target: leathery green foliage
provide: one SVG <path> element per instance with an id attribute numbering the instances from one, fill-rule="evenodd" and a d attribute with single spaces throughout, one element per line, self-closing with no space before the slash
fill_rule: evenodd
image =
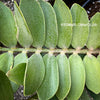
<path id="1" fill-rule="evenodd" d="M 100 97 L 100 49 L 97 48 L 100 47 L 100 27 L 99 29 L 100 23 L 100 13 L 98 12 L 89 20 L 86 12 L 84 8 L 77 4 L 73 4 L 70 10 L 63 0 L 55 0 L 54 4 L 53 6 L 46 1 L 38 0 L 40 1 L 34 0 L 21 0 L 19 7 L 15 1 L 14 6 L 15 9 L 13 14 L 8 7 L 6 7 L 1 1 L 0 4 L 0 51 L 7 51 L 0 54 L 0 100 L 13 100 L 13 93 L 18 89 L 19 85 L 24 85 L 24 95 L 32 95 L 36 93 L 39 100 L 63 100 L 67 98 L 69 100 L 91 100 L 90 96 L 95 100 L 99 100 Z M 23 48 L 18 48 L 17 41 L 22 47 Z M 91 54 L 99 54 L 97 57 L 96 57 Z M 81 49 L 85 46 L 85 49 Z M 85 86 L 86 83 L 86 88 Z"/>

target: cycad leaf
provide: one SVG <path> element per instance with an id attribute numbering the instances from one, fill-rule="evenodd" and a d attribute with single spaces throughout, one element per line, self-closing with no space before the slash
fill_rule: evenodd
<path id="1" fill-rule="evenodd" d="M 13 64 L 13 53 L 9 52 L 5 53 L 4 53 L 0 55 L 0 70 L 1 70 L 5 73 L 7 73 L 9 71 Z"/>
<path id="2" fill-rule="evenodd" d="M 10 82 L 4 72 L 0 71 L 0 100 L 13 100 L 13 92 Z"/>
<path id="3" fill-rule="evenodd" d="M 74 48 L 81 48 L 85 46 L 88 38 L 89 30 L 89 22 L 87 13 L 84 8 L 83 8 L 79 5 L 75 3 L 76 4 L 73 4 L 72 8 L 71 6 L 71 11 L 73 23 L 73 32 L 72 43 L 71 43 Z"/>
<path id="4" fill-rule="evenodd" d="M 48 100 L 53 97 L 56 93 L 58 88 L 59 82 L 59 75 L 57 62 L 55 56 L 48 54 L 46 54 L 43 58 L 45 66 L 45 71 L 46 69 L 45 76 L 43 82 L 40 87 L 37 91 L 37 92 L 39 99 L 40 100 Z"/>
<path id="5" fill-rule="evenodd" d="M 100 74 L 100 64 L 96 57 L 92 55 L 87 55 L 85 56 L 83 62 L 84 60 L 84 64 L 86 73 L 86 84 L 87 88 L 96 94 L 100 93 L 100 76 L 99 78 Z"/>
<path id="6" fill-rule="evenodd" d="M 70 65 L 71 79 L 71 88 L 69 93 L 67 97 L 67 100 L 73 100 L 74 97 L 74 100 L 78 100 L 82 94 L 84 89 L 85 83 L 85 70 L 83 62 L 81 58 L 78 54 L 74 54 L 69 57 Z"/>
<path id="7" fill-rule="evenodd" d="M 72 35 L 72 24 L 71 26 L 72 22 L 72 18 L 71 13 L 69 9 L 65 3 L 61 0 L 55 0 L 54 7 L 53 5 L 56 14 L 58 26 L 58 46 L 61 48 L 68 48 L 70 46 Z M 70 26 L 67 26 L 68 25 Z"/>
<path id="8" fill-rule="evenodd" d="M 17 43 L 16 34 L 17 34 L 17 30 L 14 19 L 13 15 L 10 9 L 3 4 L 4 3 L 0 2 L 0 40 L 5 46 L 10 47 L 15 47 Z"/>
<path id="9" fill-rule="evenodd" d="M 43 60 L 41 55 L 39 54 L 33 54 L 28 60 L 28 62 L 26 68 L 24 80 L 24 94 L 27 95 L 33 94 L 40 86 L 43 80 L 45 73 L 45 68 Z"/>
<path id="10" fill-rule="evenodd" d="M 40 4 L 44 14 L 45 19 L 46 31 L 46 37 L 45 46 L 49 48 L 55 48 L 57 44 L 58 34 L 57 21 L 55 13 L 53 7 L 47 2 L 40 0 Z"/>
<path id="11" fill-rule="evenodd" d="M 32 35 L 33 39 L 33 46 L 39 48 L 43 46 L 44 45 L 45 37 L 45 22 L 43 12 L 41 7 L 40 6 L 39 2 L 35 0 L 21 0 L 20 7 L 22 11 L 27 23 Z"/>
<path id="12" fill-rule="evenodd" d="M 17 25 L 18 29 L 17 38 L 19 43 L 24 47 L 30 47 L 31 43 L 32 45 L 33 40 L 29 29 L 23 15 L 21 11 L 16 2 L 14 2 L 14 7 L 15 11 L 14 9 L 15 14 L 15 18 Z"/>
<path id="13" fill-rule="evenodd" d="M 97 13 L 91 18 L 90 22 L 90 26 L 89 37 L 87 43 L 87 47 L 90 49 L 97 49 L 100 45 L 100 13 L 99 12 Z"/>
<path id="14" fill-rule="evenodd" d="M 25 68 L 26 70 L 27 57 L 25 53 L 20 53 L 22 54 L 19 54 L 15 57 L 14 62 L 14 66 L 7 74 L 10 80 L 16 83 L 16 84 L 23 85 L 24 80 Z"/>
<path id="15" fill-rule="evenodd" d="M 68 94 L 71 87 L 71 82 L 70 69 L 69 61 L 66 56 L 65 54 L 59 54 L 57 57 L 58 66 L 59 72 L 59 87 L 57 92 L 56 95 L 57 96 L 59 100 L 63 100 Z"/>

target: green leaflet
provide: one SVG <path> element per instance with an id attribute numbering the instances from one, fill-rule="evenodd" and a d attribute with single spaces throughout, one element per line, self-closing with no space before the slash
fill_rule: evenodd
<path id="1" fill-rule="evenodd" d="M 89 23 L 88 16 L 84 8 L 83 8 L 79 5 L 75 3 L 76 4 L 73 4 L 72 8 L 71 6 L 71 11 L 73 22 L 73 32 L 72 43 L 71 43 L 74 48 L 81 48 L 85 46 L 88 38 L 89 30 Z"/>
<path id="2" fill-rule="evenodd" d="M 45 74 L 45 76 L 43 82 L 40 87 L 37 91 L 37 92 L 39 99 L 40 100 L 48 100 L 52 98 L 56 93 L 59 85 L 59 75 L 57 62 L 55 56 L 54 56 L 51 54 L 46 54 L 43 58 L 45 66 L 45 71 L 46 69 Z"/>
<path id="3" fill-rule="evenodd" d="M 71 78 L 71 88 L 69 93 L 67 97 L 68 100 L 73 100 L 74 97 L 74 100 L 78 100 L 82 94 L 83 90 L 84 90 L 85 82 L 85 71 L 82 59 L 81 58 L 78 54 L 74 54 L 69 57 L 70 64 Z"/>
<path id="4" fill-rule="evenodd" d="M 79 100 L 91 100 L 91 98 L 86 90 L 85 88 Z"/>
<path id="5" fill-rule="evenodd" d="M 68 48 L 70 46 L 72 35 L 72 26 L 68 25 L 71 24 L 72 24 L 72 18 L 71 13 L 69 9 L 65 3 L 61 0 L 55 0 L 54 7 L 53 5 L 56 14 L 58 26 L 58 35 L 59 33 L 58 38 L 58 46 L 61 48 Z"/>
<path id="6" fill-rule="evenodd" d="M 14 100 L 13 97 L 13 92 L 10 82 L 4 72 L 0 71 L 0 100 Z"/>
<path id="7" fill-rule="evenodd" d="M 57 96 L 59 100 L 64 100 L 64 99 L 68 94 L 71 87 L 71 83 L 70 70 L 69 60 L 67 58 L 65 54 L 59 54 L 57 57 L 58 66 L 59 70 L 59 87 L 57 92 L 56 95 Z"/>
<path id="8" fill-rule="evenodd" d="M 1 70 L 5 73 L 7 73 L 10 69 L 11 67 L 12 69 L 13 61 L 13 53 L 9 52 L 5 53 L 4 53 L 0 55 L 0 70 Z"/>
<path id="9" fill-rule="evenodd" d="M 45 73 L 45 68 L 43 60 L 41 55 L 39 54 L 33 54 L 29 59 L 27 64 L 25 73 L 24 82 L 24 94 L 27 95 L 33 94 L 40 86 L 43 80 Z"/>
<path id="10" fill-rule="evenodd" d="M 25 53 L 21 53 L 17 55 L 14 60 L 14 66 L 7 74 L 10 80 L 17 84 L 22 85 L 23 85 L 24 77 L 26 67 L 27 59 L 28 59 Z"/>
<path id="11" fill-rule="evenodd" d="M 100 64 L 96 57 L 95 57 L 92 55 L 86 55 L 83 61 L 84 61 L 84 63 L 86 74 L 86 84 L 87 88 L 96 94 L 100 93 Z"/>
<path id="12" fill-rule="evenodd" d="M 15 15 L 15 19 L 17 24 L 18 30 L 17 36 L 18 42 L 24 47 L 28 47 L 26 48 L 30 47 L 33 41 L 31 34 L 26 22 L 22 13 L 16 2 L 14 2 L 14 7 L 15 11 L 14 9 Z"/>
<path id="13" fill-rule="evenodd" d="M 40 6 L 39 2 L 35 0 L 21 0 L 20 7 L 22 11 L 27 23 L 32 35 L 33 39 L 33 44 L 32 45 L 37 48 L 39 48 L 43 46 L 45 41 L 45 22 L 43 12 L 41 7 Z"/>
<path id="14" fill-rule="evenodd" d="M 87 47 L 90 49 L 97 49 L 100 45 L 100 13 L 98 12 L 91 18 L 90 22 L 90 26 L 89 37 L 87 43 Z"/>
<path id="15" fill-rule="evenodd" d="M 17 43 L 16 34 L 17 34 L 17 30 L 14 19 L 13 15 L 10 9 L 7 7 L 1 2 L 0 3 L 0 42 L 2 42 L 5 46 L 10 47 L 15 47 Z"/>
<path id="16" fill-rule="evenodd" d="M 45 19 L 46 31 L 46 35 L 45 46 L 49 48 L 55 48 L 57 44 L 58 34 L 57 21 L 55 13 L 53 7 L 47 2 L 40 0 L 40 4 L 42 8 L 44 15 Z"/>

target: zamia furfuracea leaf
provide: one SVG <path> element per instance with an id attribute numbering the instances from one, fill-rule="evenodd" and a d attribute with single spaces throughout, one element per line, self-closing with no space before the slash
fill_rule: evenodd
<path id="1" fill-rule="evenodd" d="M 14 17 L 10 9 L 7 7 L 0 1 L 0 42 L 4 44 L 3 45 L 7 46 L 8 47 L 12 47 L 12 48 L 16 46 L 17 42 L 16 36 L 17 32 L 16 23 L 15 25 Z"/>
<path id="2" fill-rule="evenodd" d="M 17 31 L 18 29 L 17 36 L 18 42 L 24 47 L 28 48 L 29 47 L 30 47 L 33 41 L 31 34 L 31 33 L 28 27 L 25 19 L 21 11 L 16 2 L 14 2 L 14 7 L 15 11 L 14 9 L 15 14 L 15 18 L 17 25 L 17 29 L 18 27 Z"/>
<path id="3" fill-rule="evenodd" d="M 73 25 L 73 31 L 72 36 L 73 34 L 72 39 L 72 43 L 71 43 L 74 48 L 78 49 L 82 48 L 86 45 L 88 37 L 89 31 L 89 23 L 88 16 L 84 8 L 83 8 L 79 5 L 75 3 L 75 4 L 72 5 L 71 10 Z"/>
<path id="4" fill-rule="evenodd" d="M 38 96 L 40 100 L 47 100 L 53 97 L 56 93 L 58 89 L 59 83 L 59 79 L 58 66 L 57 61 L 54 55 L 50 54 L 46 54 L 43 58 L 45 66 L 45 76 L 43 81 L 41 85 L 37 91 Z"/>
<path id="5" fill-rule="evenodd" d="M 33 42 L 32 45 L 37 48 L 41 48 L 44 44 L 45 40 L 45 21 L 43 12 L 41 7 L 38 1 L 34 0 L 21 0 L 20 3 L 20 8 L 26 20 L 28 26 L 33 38 Z"/>
<path id="6" fill-rule="evenodd" d="M 89 21 L 87 13 L 84 8 L 77 4 L 73 4 L 70 10 L 65 3 L 61 0 L 55 0 L 54 4 L 53 6 L 47 2 L 42 0 L 21 0 L 19 7 L 15 1 L 14 4 L 14 15 L 9 8 L 5 6 L 1 1 L 0 4 L 0 60 L 0 100 L 13 100 L 13 93 L 17 90 L 20 85 L 24 85 L 24 95 L 32 95 L 35 93 L 37 94 L 31 98 L 33 99 L 46 100 L 65 100 L 63 99 L 72 100 L 91 100 L 90 96 L 95 100 L 99 100 L 100 96 L 100 49 L 98 49 L 100 46 L 100 13 L 97 12 Z M 99 54 L 96 58 L 94 54 Z M 21 48 L 18 48 L 20 44 Z M 86 83 L 86 88 L 85 86 Z"/>
<path id="7" fill-rule="evenodd" d="M 81 58 L 78 54 L 72 54 L 69 58 L 70 65 L 71 77 L 71 88 L 67 97 L 68 100 L 73 100 L 74 97 L 74 100 L 78 100 L 82 94 L 85 86 L 85 70 L 83 62 Z"/>
<path id="8" fill-rule="evenodd" d="M 41 84 L 43 80 L 45 73 L 45 66 L 41 55 L 37 53 L 33 54 L 28 60 L 28 64 L 27 62 L 25 73 L 24 80 L 24 94 L 27 95 L 33 94 L 36 90 L 37 91 Z"/>
<path id="9" fill-rule="evenodd" d="M 100 74 L 100 64 L 98 60 L 97 61 L 96 57 L 92 56 L 94 55 L 89 54 L 85 56 L 83 61 L 84 61 L 85 70 L 86 74 L 86 84 L 87 88 L 96 94 L 100 93 L 100 76 L 99 78 Z"/>
<path id="10" fill-rule="evenodd" d="M 69 60 L 67 58 L 65 54 L 59 54 L 57 57 L 58 66 L 59 72 L 59 87 L 57 92 L 56 95 L 57 96 L 59 100 L 63 100 L 68 94 L 70 90 L 71 86 L 71 81 L 70 68 Z"/>
<path id="11" fill-rule="evenodd" d="M 55 0 L 54 7 L 53 5 L 56 14 L 58 27 L 58 46 L 61 48 L 68 48 L 70 46 L 72 37 L 72 24 L 71 26 L 72 22 L 72 18 L 71 13 L 69 9 L 65 3 L 61 0 Z"/>
<path id="12" fill-rule="evenodd" d="M 89 37 L 87 43 L 87 47 L 92 50 L 95 49 L 97 49 L 100 45 L 100 13 L 98 12 L 91 18 L 90 22 L 90 26 Z"/>
<path id="13" fill-rule="evenodd" d="M 45 23 L 46 31 L 45 29 L 46 35 L 45 46 L 48 48 L 55 48 L 57 44 L 58 34 L 58 32 L 57 21 L 55 12 L 53 8 L 49 3 L 42 0 L 39 0 L 40 4 L 44 14 L 45 19 Z"/>

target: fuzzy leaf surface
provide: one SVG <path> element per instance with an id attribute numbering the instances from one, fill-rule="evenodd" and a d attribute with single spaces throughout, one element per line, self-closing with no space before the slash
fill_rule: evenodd
<path id="1" fill-rule="evenodd" d="M 97 49 L 100 45 L 100 13 L 98 12 L 91 18 L 90 22 L 90 26 L 89 37 L 87 43 L 87 47 L 90 49 Z"/>
<path id="2" fill-rule="evenodd" d="M 28 47 L 26 48 L 30 47 L 33 41 L 30 31 L 28 27 L 25 19 L 21 11 L 16 2 L 14 2 L 14 7 L 15 11 L 14 9 L 15 14 L 15 18 L 17 25 L 18 33 L 17 31 L 17 36 L 18 42 L 24 47 Z"/>
<path id="3" fill-rule="evenodd" d="M 2 44 L 8 47 L 15 47 L 17 43 L 16 34 L 17 34 L 17 30 L 13 15 L 10 9 L 6 6 L 0 1 L 0 42 L 4 43 Z"/>
<path id="4" fill-rule="evenodd" d="M 37 92 L 39 99 L 40 100 L 48 100 L 53 97 L 56 93 L 58 88 L 59 82 L 59 77 L 58 66 L 55 56 L 48 54 L 46 54 L 43 58 L 45 66 L 45 76 L 43 81 L 40 87 L 37 91 Z"/>
<path id="5" fill-rule="evenodd" d="M 74 100 L 78 100 L 82 94 L 83 90 L 84 90 L 85 82 L 85 70 L 83 62 L 81 58 L 78 54 L 74 54 L 69 57 L 70 64 L 71 78 L 71 88 L 69 93 L 67 97 L 68 100 L 73 100 L 74 97 Z"/>
<path id="6" fill-rule="evenodd" d="M 71 13 L 69 9 L 65 3 L 64 4 L 63 0 L 55 0 L 54 7 L 53 5 L 56 14 L 58 27 L 58 46 L 61 48 L 68 48 L 70 46 L 72 37 L 72 26 L 71 25 L 67 26 L 69 25 L 67 24 L 72 24 L 72 18 Z"/>
<path id="7" fill-rule="evenodd" d="M 86 74 L 86 84 L 87 88 L 96 94 L 100 93 L 100 76 L 99 78 L 100 74 L 100 64 L 96 57 L 95 57 L 92 55 L 86 55 L 83 61 L 84 61 L 84 63 Z"/>
<path id="8" fill-rule="evenodd" d="M 72 35 L 73 33 L 72 39 L 72 43 L 71 43 L 74 48 L 83 48 L 86 44 L 88 38 L 89 30 L 89 22 L 87 13 L 84 8 L 83 8 L 79 5 L 75 3 L 75 4 L 72 5 L 71 10 L 72 17 L 73 23 L 73 31 Z"/>
<path id="9" fill-rule="evenodd" d="M 45 66 L 41 55 L 39 54 L 33 54 L 28 60 L 28 62 L 26 68 L 24 80 L 24 94 L 27 95 L 33 94 L 40 86 L 44 78 L 45 72 Z"/>
<path id="10" fill-rule="evenodd" d="M 57 56 L 57 60 L 59 72 L 59 87 L 57 92 L 56 95 L 57 96 L 59 100 L 63 100 L 68 94 L 70 90 L 71 86 L 71 81 L 70 68 L 69 61 L 66 56 L 65 54 L 60 54 Z"/>
<path id="11" fill-rule="evenodd" d="M 21 0 L 20 5 L 20 9 L 21 9 L 23 14 L 25 18 L 31 33 L 33 38 L 33 44 L 31 44 L 35 47 L 39 48 L 43 46 L 45 41 L 45 21 L 43 12 L 41 7 L 38 1 L 34 0 Z"/>
<path id="12" fill-rule="evenodd" d="M 45 25 L 46 29 L 46 35 L 45 46 L 49 48 L 55 48 L 57 44 L 58 36 L 58 32 L 57 21 L 55 12 L 53 8 L 50 4 L 50 3 L 40 0 L 40 4 L 44 14 L 45 19 L 45 23 L 46 27 Z"/>

